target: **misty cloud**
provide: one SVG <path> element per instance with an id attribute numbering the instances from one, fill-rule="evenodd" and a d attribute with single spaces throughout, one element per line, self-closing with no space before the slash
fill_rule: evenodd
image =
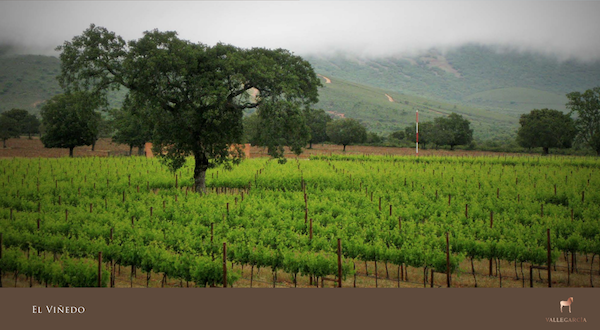
<path id="1" fill-rule="evenodd" d="M 182 38 L 211 45 L 220 41 L 242 47 L 287 48 L 299 54 L 331 54 L 346 52 L 364 56 L 390 56 L 409 53 L 414 54 L 434 47 L 443 50 L 469 43 L 496 45 L 512 50 L 535 51 L 565 59 L 600 60 L 600 21 L 596 18 L 600 10 L 600 2 L 536 2 L 473 1 L 459 2 L 452 1 L 430 2 L 389 1 L 381 2 L 334 1 L 286 2 L 148 2 L 137 1 L 133 2 L 0 2 L 0 45 L 12 45 L 1 50 L 52 55 L 57 55 L 54 48 L 82 32 L 92 23 L 108 28 L 128 40 L 141 37 L 143 31 L 154 29 L 177 31 Z"/>

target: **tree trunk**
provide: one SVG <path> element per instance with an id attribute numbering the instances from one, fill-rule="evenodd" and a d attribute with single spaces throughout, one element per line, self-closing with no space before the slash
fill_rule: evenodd
<path id="1" fill-rule="evenodd" d="M 209 162 L 208 158 L 206 156 L 203 152 L 194 152 L 195 163 L 194 174 L 194 179 L 196 191 L 201 194 L 205 194 L 206 192 L 205 176 L 208 168 Z"/>
<path id="2" fill-rule="evenodd" d="M 73 153 L 74 147 L 69 147 L 69 157 L 73 157 Z"/>
<path id="3" fill-rule="evenodd" d="M 129 155 L 130 157 L 132 154 L 133 145 L 128 145 L 130 146 Z"/>
<path id="4" fill-rule="evenodd" d="M 6 139 L 3 139 L 3 148 L 7 148 L 6 145 Z"/>
<path id="5" fill-rule="evenodd" d="M 28 132 L 28 139 L 31 140 L 32 138 L 31 132 Z"/>
<path id="6" fill-rule="evenodd" d="M 138 156 L 144 156 L 145 152 L 145 150 L 144 146 L 140 146 L 142 147 L 138 147 Z"/>
<path id="7" fill-rule="evenodd" d="M 92 151 L 96 150 L 95 149 L 95 147 L 97 140 L 94 140 L 92 144 L 91 152 Z"/>
<path id="8" fill-rule="evenodd" d="M 312 141 L 310 141 L 309 144 L 309 148 L 307 149 L 312 149 Z"/>
<path id="9" fill-rule="evenodd" d="M 549 153 L 549 147 L 543 147 L 543 155 L 548 155 Z"/>
<path id="10" fill-rule="evenodd" d="M 344 143 L 343 148 L 344 153 L 345 152 L 346 146 Z"/>
<path id="11" fill-rule="evenodd" d="M 454 146 L 455 145 L 450 145 L 450 150 L 453 150 Z"/>

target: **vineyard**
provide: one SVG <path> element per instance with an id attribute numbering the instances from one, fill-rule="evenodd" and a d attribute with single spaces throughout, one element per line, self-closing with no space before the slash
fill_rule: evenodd
<path id="1" fill-rule="evenodd" d="M 40 286 L 103 287 L 163 286 L 204 287 L 209 286 L 262 287 L 465 287 L 596 286 L 600 277 L 600 159 L 573 157 L 475 157 L 330 155 L 314 155 L 309 159 L 293 159 L 284 164 L 264 158 L 249 159 L 230 170 L 215 168 L 206 172 L 208 195 L 192 192 L 193 161 L 174 174 L 153 158 L 117 157 L 0 159 L 0 266 L 2 286 Z"/>

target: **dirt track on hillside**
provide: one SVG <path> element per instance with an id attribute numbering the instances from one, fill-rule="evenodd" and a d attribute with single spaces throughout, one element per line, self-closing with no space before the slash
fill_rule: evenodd
<path id="1" fill-rule="evenodd" d="M 331 83 L 331 80 L 327 77 L 324 76 L 320 74 L 317 74 L 317 76 L 322 77 L 325 81 L 327 83 Z"/>

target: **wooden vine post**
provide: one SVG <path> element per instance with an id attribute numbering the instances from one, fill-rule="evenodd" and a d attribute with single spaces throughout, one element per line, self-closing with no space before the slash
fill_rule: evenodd
<path id="1" fill-rule="evenodd" d="M 102 254 L 101 250 L 98 254 L 98 287 L 101 287 L 102 281 Z"/>
<path id="2" fill-rule="evenodd" d="M 338 238 L 338 280 L 338 287 L 341 288 L 342 288 L 342 261 L 341 257 L 342 251 L 341 244 L 341 240 L 342 239 Z"/>
<path id="3" fill-rule="evenodd" d="M 2 259 L 3 243 L 3 233 L 0 233 L 0 260 Z M 2 276 L 0 276 L 0 289 L 2 286 Z M 0 274 L 2 274 L 2 270 L 0 267 Z"/>
<path id="4" fill-rule="evenodd" d="M 489 275 L 491 278 L 492 274 L 492 258 L 490 258 L 489 261 Z M 490 229 L 493 228 L 493 211 L 490 211 Z"/>
<path id="5" fill-rule="evenodd" d="M 312 243 L 313 233 L 313 220 L 311 217 L 309 224 L 309 237 L 310 243 Z M 311 274 L 309 277 L 309 285 L 313 286 L 313 278 Z"/>
<path id="6" fill-rule="evenodd" d="M 450 287 L 451 287 L 450 276 L 450 263 L 449 244 L 449 235 L 447 231 L 446 234 L 446 244 L 447 242 L 446 250 L 447 268 L 446 267 L 447 282 L 447 286 Z"/>
<path id="7" fill-rule="evenodd" d="M 547 232 L 547 260 L 548 282 L 548 286 L 550 289 L 552 281 L 551 280 L 551 264 L 552 260 L 551 259 L 551 243 L 550 234 L 550 230 L 548 227 Z"/>
<path id="8" fill-rule="evenodd" d="M 226 288 L 227 286 L 227 264 L 226 266 L 227 257 L 226 242 L 224 242 L 223 245 L 223 287 Z"/>

